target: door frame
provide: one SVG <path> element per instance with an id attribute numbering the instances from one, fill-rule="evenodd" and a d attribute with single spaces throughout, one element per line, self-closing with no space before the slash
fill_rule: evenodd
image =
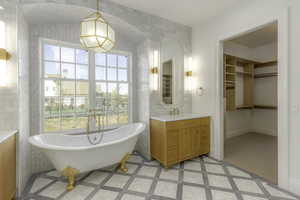
<path id="1" fill-rule="evenodd" d="M 217 42 L 217 62 L 216 79 L 217 83 L 216 90 L 217 94 L 215 116 L 216 122 L 216 129 L 217 137 L 215 137 L 215 150 L 217 158 L 223 160 L 224 156 L 224 111 L 223 86 L 223 45 L 224 41 L 252 32 L 272 23 L 277 22 L 278 24 L 278 91 L 278 185 L 285 189 L 289 189 L 289 128 L 288 124 L 289 120 L 289 106 L 288 80 L 289 76 L 288 74 L 289 70 L 288 34 L 289 22 L 288 24 L 289 8 L 285 8 L 283 12 L 269 20 L 264 22 L 260 22 L 247 28 L 247 30 L 233 33 L 220 38 Z"/>

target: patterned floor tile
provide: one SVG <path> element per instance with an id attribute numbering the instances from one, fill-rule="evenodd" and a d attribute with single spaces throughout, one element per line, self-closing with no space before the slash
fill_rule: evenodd
<path id="1" fill-rule="evenodd" d="M 158 181 L 158 182 L 156 186 L 154 194 L 159 196 L 172 198 L 175 199 L 176 199 L 177 189 L 177 184 L 163 181 Z"/>
<path id="2" fill-rule="evenodd" d="M 220 163 L 220 162 L 205 156 L 203 158 L 204 163 L 205 162 L 216 163 Z"/>
<path id="3" fill-rule="evenodd" d="M 296 199 L 296 198 L 292 196 L 277 189 L 276 189 L 273 187 L 264 182 L 263 185 L 268 192 L 269 192 L 271 196 L 282 198 L 291 199 Z"/>
<path id="4" fill-rule="evenodd" d="M 116 175 L 114 175 L 106 182 L 105 186 L 113 187 L 118 188 L 123 188 L 128 181 L 130 177 L 129 176 L 114 174 Z"/>
<path id="5" fill-rule="evenodd" d="M 235 178 L 233 179 L 235 183 L 240 191 L 247 192 L 263 194 L 263 193 L 259 187 L 256 183 L 256 182 L 252 180 L 240 179 Z"/>
<path id="6" fill-rule="evenodd" d="M 232 189 L 232 187 L 227 177 L 223 176 L 213 175 L 208 175 L 208 181 L 210 186 L 219 187 L 221 188 Z"/>
<path id="7" fill-rule="evenodd" d="M 246 200 L 268 200 L 265 198 L 254 196 L 246 195 L 242 195 L 243 199 Z"/>
<path id="8" fill-rule="evenodd" d="M 217 190 L 212 190 L 212 199 L 215 200 L 237 200 L 237 198 L 235 194 L 230 192 L 221 191 Z"/>
<path id="9" fill-rule="evenodd" d="M 202 173 L 198 173 L 186 171 L 184 171 L 183 180 L 185 182 L 199 184 L 204 184 L 203 177 Z"/>
<path id="10" fill-rule="evenodd" d="M 188 186 L 184 185 L 183 187 L 182 198 L 184 200 L 205 200 L 206 198 L 206 193 L 204 188 L 198 187 Z"/>
<path id="11" fill-rule="evenodd" d="M 64 196 L 63 197 L 61 200 L 81 200 L 86 199 L 86 197 L 95 189 L 93 188 L 81 185 L 77 185 L 73 190 L 69 192 Z"/>
<path id="12" fill-rule="evenodd" d="M 153 180 L 149 179 L 139 178 L 135 178 L 131 184 L 130 185 L 128 189 L 128 190 L 144 193 L 148 193 L 151 187 Z"/>
<path id="13" fill-rule="evenodd" d="M 225 172 L 222 166 L 223 165 L 213 164 L 205 164 L 206 171 L 209 172 L 214 173 L 225 174 Z"/>
<path id="14" fill-rule="evenodd" d="M 63 175 L 59 172 L 55 170 L 52 171 L 47 173 L 46 175 L 49 176 L 53 177 L 57 177 L 57 178 L 62 176 Z"/>
<path id="15" fill-rule="evenodd" d="M 43 178 L 37 178 L 34 182 L 34 183 L 30 191 L 30 193 L 34 193 L 41 189 L 53 181 L 54 180 Z"/>
<path id="16" fill-rule="evenodd" d="M 143 164 L 154 166 L 160 166 L 160 163 L 158 161 L 154 160 L 152 161 L 145 161 L 145 163 Z"/>
<path id="17" fill-rule="evenodd" d="M 175 169 L 163 169 L 161 172 L 160 176 L 159 177 L 159 178 L 164 179 L 178 181 L 179 177 L 179 171 Z"/>
<path id="18" fill-rule="evenodd" d="M 243 170 L 240 170 L 234 167 L 228 166 L 227 168 L 230 174 L 234 176 L 238 176 L 243 177 L 251 178 L 250 174 L 247 173 L 242 171 Z"/>
<path id="19" fill-rule="evenodd" d="M 138 166 L 139 165 L 127 163 L 126 166 L 128 168 L 128 172 L 126 173 L 132 174 L 137 170 Z M 122 173 L 124 172 L 120 169 L 117 171 Z"/>
<path id="20" fill-rule="evenodd" d="M 145 200 L 145 197 L 142 197 L 134 195 L 129 194 L 125 194 L 121 199 L 122 200 Z"/>
<path id="21" fill-rule="evenodd" d="M 138 171 L 138 175 L 146 176 L 149 177 L 153 177 L 155 176 L 158 169 L 155 167 L 148 166 L 144 166 Z"/>
<path id="22" fill-rule="evenodd" d="M 185 161 L 184 164 L 184 169 L 199 171 L 201 171 L 201 166 L 199 162 L 189 161 Z"/>
<path id="23" fill-rule="evenodd" d="M 101 183 L 102 183 L 102 181 L 110 174 L 106 172 L 103 172 L 95 171 L 86 178 L 85 177 L 84 182 L 92 183 L 93 184 L 97 184 L 97 185 Z"/>
<path id="24" fill-rule="evenodd" d="M 128 161 L 129 162 L 138 163 L 142 163 L 143 162 L 143 158 L 141 156 L 135 155 L 131 155 Z"/>
<path id="25" fill-rule="evenodd" d="M 239 199 L 248 200 L 300 200 L 289 193 L 284 192 L 276 187 L 260 180 L 246 172 L 224 162 L 220 162 L 207 157 L 203 157 L 197 158 L 192 161 L 186 161 L 171 167 L 167 170 L 162 167 L 157 161 L 145 161 L 142 157 L 135 154 L 127 165 L 129 170 L 127 174 L 116 169 L 116 165 L 102 170 L 96 170 L 88 174 L 81 175 L 84 179 L 77 178 L 76 188 L 68 193 L 66 187 L 67 183 L 63 181 L 60 176 L 55 170 L 35 175 L 28 184 L 27 192 L 22 199 L 31 200 L 95 200 L 169 200 L 175 200 L 176 198 L 180 200 L 235 200 Z"/>
<path id="26" fill-rule="evenodd" d="M 106 190 L 100 189 L 92 198 L 91 200 L 115 200 L 117 197 L 119 193 L 118 192 Z"/>
<path id="27" fill-rule="evenodd" d="M 52 185 L 41 192 L 40 191 L 39 195 L 51 198 L 55 198 L 54 199 L 59 197 L 63 192 L 65 192 L 67 184 L 68 183 L 61 182 L 57 182 L 53 184 Z"/>

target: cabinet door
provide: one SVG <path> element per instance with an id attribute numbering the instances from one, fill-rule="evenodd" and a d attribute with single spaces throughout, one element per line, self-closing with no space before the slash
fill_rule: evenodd
<path id="1" fill-rule="evenodd" d="M 179 136 L 180 130 L 178 129 L 172 129 L 167 131 L 167 140 L 166 157 L 168 158 L 166 158 L 168 165 L 175 163 L 177 163 L 179 161 L 179 157 L 178 153 L 179 149 Z"/>
<path id="2" fill-rule="evenodd" d="M 5 171 L 4 164 L 4 159 L 3 157 L 5 152 L 4 151 L 3 145 L 0 144 L 0 199 L 4 199 L 5 197 L 5 190 L 4 192 L 5 186 L 5 181 L 4 176 L 5 172 L 4 169 Z"/>
<path id="3" fill-rule="evenodd" d="M 201 135 L 200 140 L 200 154 L 206 154 L 210 152 L 210 126 L 206 126 L 208 125 L 204 126 L 201 126 L 201 130 L 200 135 Z"/>
<path id="4" fill-rule="evenodd" d="M 1 150 L 0 157 L 1 161 L 0 162 L 0 180 L 0 194 L 1 200 L 8 200 L 12 199 L 15 194 L 16 188 L 16 154 L 15 137 L 13 136 L 8 139 L 2 143 L 0 145 L 0 152 Z"/>
<path id="5" fill-rule="evenodd" d="M 200 144 L 201 138 L 201 126 L 200 126 L 193 128 L 192 137 L 192 151 L 193 157 L 196 157 L 200 155 L 202 151 L 201 150 L 201 142 Z"/>
<path id="6" fill-rule="evenodd" d="M 179 137 L 180 141 L 179 142 L 179 150 L 180 160 L 184 160 L 189 159 L 193 157 L 193 150 L 192 146 L 193 142 L 193 129 L 195 128 L 183 128 L 185 129 L 181 129 Z"/>

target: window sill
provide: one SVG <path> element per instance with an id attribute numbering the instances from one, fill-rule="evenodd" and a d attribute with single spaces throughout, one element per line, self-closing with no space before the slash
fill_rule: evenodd
<path id="1" fill-rule="evenodd" d="M 70 130 L 63 131 L 49 132 L 42 132 L 42 134 L 56 134 L 73 135 L 78 135 L 87 134 L 86 129 L 74 129 Z M 108 126 L 103 129 L 101 129 L 101 131 L 106 132 L 106 131 L 110 131 L 114 129 L 120 128 L 122 126 L 127 124 L 117 124 L 119 125 L 109 126 Z M 98 131 L 93 131 L 96 132 Z"/>

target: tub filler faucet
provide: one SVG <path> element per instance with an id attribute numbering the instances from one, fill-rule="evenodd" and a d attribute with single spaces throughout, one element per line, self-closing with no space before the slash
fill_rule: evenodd
<path id="1" fill-rule="evenodd" d="M 97 112 L 100 112 L 100 110 L 94 109 L 90 109 L 88 113 L 88 118 L 86 130 L 87 137 L 90 144 L 95 145 L 100 144 L 103 138 L 103 134 L 101 133 L 104 128 L 104 117 L 99 114 L 97 116 Z M 91 132 L 91 125 L 93 130 Z M 96 126 L 97 126 L 97 131 L 96 129 L 95 125 Z M 97 121 L 97 125 L 96 124 Z M 99 135 L 99 139 L 98 137 Z M 92 134 L 94 135 L 91 135 Z"/>

